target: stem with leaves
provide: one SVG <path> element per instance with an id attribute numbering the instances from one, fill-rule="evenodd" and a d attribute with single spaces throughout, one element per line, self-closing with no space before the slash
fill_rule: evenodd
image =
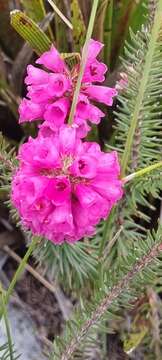
<path id="1" fill-rule="evenodd" d="M 159 168 L 162 167 L 162 161 L 159 162 L 154 164 L 153 164 L 138 171 L 129 175 L 126 177 L 122 179 L 123 183 L 123 185 L 137 178 L 145 175 L 150 173 L 150 172 Z M 99 254 L 99 258 L 102 260 L 103 253 L 107 239 L 107 235 L 110 229 L 111 224 L 112 224 L 111 220 L 113 219 L 114 211 L 114 209 L 113 209 L 105 222 L 105 226 L 104 228 L 103 235 L 102 239 L 100 243 Z"/>
<path id="2" fill-rule="evenodd" d="M 91 14 L 87 32 L 86 39 L 85 43 L 83 48 L 81 61 L 80 65 L 80 69 L 76 86 L 75 90 L 72 104 L 68 122 L 70 126 L 72 124 L 74 117 L 79 96 L 81 85 L 82 80 L 84 73 L 85 68 L 87 60 L 87 57 L 89 42 L 91 38 L 93 30 L 95 18 L 99 1 L 100 0 L 93 0 L 93 4 Z"/>
<path id="3" fill-rule="evenodd" d="M 111 289 L 110 293 L 105 296 L 94 311 L 92 313 L 90 317 L 83 325 L 80 330 L 75 336 L 67 347 L 62 355 L 60 360 L 67 360 L 71 359 L 73 354 L 88 332 L 101 318 L 111 305 L 122 293 L 126 288 L 128 288 L 130 283 L 136 275 L 140 272 L 152 262 L 158 255 L 162 250 L 162 244 L 159 243 L 154 245 L 150 251 L 136 262 L 130 271 L 124 276 L 122 280 L 118 283 Z"/>
<path id="4" fill-rule="evenodd" d="M 135 133 L 139 118 L 140 118 L 140 113 L 144 98 L 152 65 L 153 57 L 155 52 L 155 48 L 157 44 L 157 39 L 159 36 L 160 29 L 161 27 L 162 5 L 162 1 L 160 0 L 158 2 L 158 3 L 154 21 L 153 26 L 151 32 L 150 39 L 148 45 L 148 51 L 146 57 L 142 75 L 139 87 L 138 96 L 137 96 L 133 112 L 134 113 L 130 114 L 131 119 L 126 142 L 122 159 L 122 177 L 124 177 L 126 173 L 128 166 L 130 158 L 132 147 L 133 142 Z"/>

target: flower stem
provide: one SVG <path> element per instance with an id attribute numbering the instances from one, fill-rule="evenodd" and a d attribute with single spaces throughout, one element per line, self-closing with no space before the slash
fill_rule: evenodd
<path id="1" fill-rule="evenodd" d="M 144 168 L 138 171 L 127 176 L 122 179 L 123 182 L 126 183 L 134 179 L 135 178 L 141 177 L 142 176 L 148 173 L 149 173 L 154 170 L 158 168 L 162 167 L 162 161 L 159 162 Z"/>
<path id="2" fill-rule="evenodd" d="M 87 32 L 86 37 L 85 43 L 83 48 L 81 61 L 80 66 L 80 70 L 75 90 L 72 104 L 68 122 L 70 125 L 72 124 L 76 109 L 76 108 L 78 101 L 81 85 L 82 80 L 84 73 L 85 68 L 87 60 L 87 55 L 89 43 L 90 40 L 92 35 L 95 18 L 99 1 L 100 0 L 93 0 L 93 4 L 91 14 Z"/>
<path id="3" fill-rule="evenodd" d="M 32 241 L 27 251 L 18 268 L 10 284 L 5 296 L 5 303 L 6 305 L 9 301 L 11 295 L 18 280 L 23 271 L 28 260 L 28 259 L 34 250 L 40 238 L 35 236 L 32 239 Z M 0 311 L 0 318 L 2 317 L 3 313 L 3 311 Z"/>

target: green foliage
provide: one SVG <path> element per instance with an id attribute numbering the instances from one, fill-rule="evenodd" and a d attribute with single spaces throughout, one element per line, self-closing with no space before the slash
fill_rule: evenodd
<path id="1" fill-rule="evenodd" d="M 17 109 L 18 105 L 18 101 L 17 97 L 14 93 L 12 88 L 8 82 L 7 75 L 7 70 L 3 55 L 2 54 L 1 49 L 0 52 L 0 95 L 3 100 L 8 106 L 11 111 L 12 111 L 13 115 L 17 118 L 18 114 Z"/>
<path id="2" fill-rule="evenodd" d="M 11 147 L 11 146 L 4 138 L 0 132 L 0 190 L 3 194 L 3 191 L 8 191 L 9 193 L 10 188 L 10 184 L 12 175 L 12 171 L 13 171 L 17 163 L 17 161 L 15 157 L 15 148 Z"/>
<path id="3" fill-rule="evenodd" d="M 16 31 L 21 35 L 23 39 L 29 43 L 35 52 L 39 55 L 46 51 L 50 49 L 51 45 L 51 41 L 48 37 L 34 21 L 22 12 L 18 10 L 15 10 L 11 12 L 11 24 Z"/>
<path id="4" fill-rule="evenodd" d="M 161 37 L 162 18 L 161 20 L 162 6 L 159 0 L 153 23 L 149 23 L 139 32 L 135 35 L 132 31 L 131 36 L 132 43 L 125 46 L 125 57 L 123 61 L 123 65 L 128 77 L 128 84 L 127 88 L 119 98 L 120 104 L 118 108 L 117 119 L 117 140 L 121 149 L 125 148 L 122 159 L 122 174 L 125 175 L 129 167 L 134 168 L 142 167 L 149 164 L 151 161 L 160 159 L 160 155 L 159 153 L 162 142 L 160 131 L 160 127 L 161 107 L 159 102 L 162 86 L 159 74 L 162 72 L 161 51 L 162 44 Z"/>
<path id="5" fill-rule="evenodd" d="M 13 344 L 12 346 L 12 354 L 9 348 L 9 345 L 10 344 L 6 343 L 0 346 L 0 359 L 3 360 L 16 360 L 20 359 L 20 355 L 16 355 L 16 350 L 15 352 Z"/>
<path id="6" fill-rule="evenodd" d="M 121 305 L 125 310 L 131 309 L 133 302 L 140 296 L 145 292 L 145 284 L 150 285 L 154 285 L 158 279 L 160 279 L 162 274 L 161 261 L 162 261 L 160 253 L 162 249 L 162 229 L 160 226 L 157 232 L 152 235 L 149 233 L 146 240 L 141 240 L 136 242 L 136 245 L 131 247 L 128 255 L 124 260 L 121 256 L 119 263 L 115 266 L 115 270 L 113 273 L 110 269 L 105 275 L 103 286 L 99 290 L 95 289 L 90 302 L 81 303 L 81 308 L 78 308 L 75 313 L 74 318 L 66 325 L 66 329 L 61 339 L 59 338 L 55 343 L 53 352 L 51 355 L 50 360 L 81 359 L 88 360 L 88 356 L 83 358 L 83 352 L 85 355 L 85 344 L 93 344 L 93 348 L 95 345 L 95 337 L 96 331 L 109 332 L 113 331 L 114 320 L 117 320 L 120 313 Z M 86 336 L 86 343 L 82 343 Z M 103 327 L 106 320 L 106 328 Z M 90 330 L 90 338 L 87 337 Z"/>
<path id="7" fill-rule="evenodd" d="M 88 280 L 93 280 L 97 273 L 97 255 L 96 246 L 91 244 L 91 243 L 88 239 L 83 242 L 79 242 L 75 244 L 67 244 L 65 243 L 59 246 L 57 246 L 48 241 L 44 241 L 40 246 L 36 248 L 35 252 L 35 256 L 39 259 L 40 262 L 46 264 L 46 269 L 51 279 L 63 283 L 65 288 L 76 289 L 82 288 Z"/>
<path id="8" fill-rule="evenodd" d="M 119 3 L 115 2 L 116 1 L 111 0 L 113 7 L 113 18 L 111 27 L 109 27 L 108 14 L 105 22 L 105 35 L 109 33 L 109 29 L 113 28 L 112 29 L 112 41 L 111 62 L 111 66 L 114 70 L 114 68 L 119 62 L 119 57 L 123 52 L 125 40 L 129 40 L 129 28 L 131 27 L 135 33 L 145 21 L 145 18 L 147 10 L 144 6 L 145 1 L 136 1 L 129 0 L 119 1 Z M 109 9 L 106 10 L 109 12 Z M 105 38 L 106 40 L 106 35 Z"/>
<path id="9" fill-rule="evenodd" d="M 72 0 L 71 3 L 71 20 L 73 27 L 73 38 L 75 46 L 76 51 L 80 50 L 80 47 L 83 46 L 85 40 L 86 32 L 85 26 L 82 14 L 78 0 Z"/>
<path id="10" fill-rule="evenodd" d="M 105 47 L 104 48 L 104 61 L 109 67 L 111 64 L 111 60 L 112 42 L 112 35 L 113 17 L 114 4 L 113 0 L 109 0 L 111 1 L 103 1 L 102 12 L 102 16 L 103 28 L 104 32 L 102 41 L 104 40 Z M 97 29 L 96 30 L 97 32 Z"/>
<path id="11" fill-rule="evenodd" d="M 25 11 L 28 16 L 36 22 L 38 22 L 42 21 L 45 16 L 46 13 L 43 0 L 21 0 L 22 3 Z"/>
<path id="12" fill-rule="evenodd" d="M 6 331 L 7 341 L 6 343 L 0 346 L 0 359 L 3 360 L 17 360 L 21 357 L 18 355 L 17 355 L 12 341 L 10 328 L 9 323 L 7 308 L 6 304 L 5 303 L 5 295 L 3 290 L 0 285 L 0 308 L 2 308 L 3 315 L 5 327 Z"/>
<path id="13" fill-rule="evenodd" d="M 162 72 L 161 51 L 161 25 L 162 2 L 158 1 L 157 8 L 154 12 L 154 4 L 152 4 L 151 15 L 146 25 L 137 33 L 130 32 L 131 39 L 131 43 L 126 42 L 125 49 L 125 55 L 122 61 L 123 66 L 128 79 L 128 84 L 118 98 L 119 104 L 115 113 L 116 117 L 116 126 L 115 139 L 116 147 L 121 155 L 122 176 L 131 171 L 134 171 L 161 160 L 162 140 L 161 134 L 162 130 L 161 113 L 161 101 L 160 96 L 162 88 L 161 77 Z M 139 186 L 128 184 L 125 188 L 125 195 L 114 212 L 112 218 L 108 220 L 106 235 L 106 239 L 110 241 L 113 234 L 117 232 L 122 224 L 123 229 L 116 243 L 111 252 L 107 261 L 106 267 L 111 264 L 116 256 L 125 256 L 129 250 L 130 244 L 138 238 L 144 237 L 148 227 L 148 223 L 151 219 L 153 206 L 152 201 L 153 197 L 158 196 L 161 189 L 161 183 L 158 177 L 155 182 L 151 183 L 152 173 L 151 177 L 144 177 Z"/>

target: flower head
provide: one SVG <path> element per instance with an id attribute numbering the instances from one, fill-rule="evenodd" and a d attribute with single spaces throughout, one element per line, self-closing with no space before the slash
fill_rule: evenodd
<path id="1" fill-rule="evenodd" d="M 12 185 L 12 202 L 18 210 L 21 218 L 22 223 L 25 227 L 30 229 L 34 234 L 42 235 L 55 243 L 70 242 L 74 242 L 85 236 L 93 235 L 95 231 L 95 227 L 101 219 L 105 219 L 109 213 L 112 207 L 122 196 L 122 183 L 119 179 L 120 169 L 116 152 L 107 153 L 103 153 L 97 143 L 89 142 L 82 142 L 76 135 L 76 130 L 64 124 L 55 135 L 51 133 L 50 136 L 43 136 L 39 135 L 36 139 L 30 138 L 27 143 L 23 144 L 20 148 L 18 157 L 20 162 L 20 165 L 13 178 Z"/>
<path id="2" fill-rule="evenodd" d="M 21 103 L 19 108 L 20 118 L 20 123 L 27 121 L 42 120 L 46 123 L 46 127 L 50 128 L 54 131 L 58 131 L 58 130 L 62 124 L 67 122 L 79 72 L 80 64 L 76 65 L 70 70 L 53 45 L 52 45 L 51 49 L 43 54 L 37 59 L 36 64 L 43 66 L 43 69 L 32 65 L 27 66 L 27 75 L 25 79 L 25 82 L 27 86 L 27 98 L 24 98 Z M 92 102 L 93 100 L 96 102 L 101 102 L 107 105 L 111 106 L 113 102 L 113 97 L 118 94 L 116 89 L 103 86 L 93 85 L 93 83 L 103 82 L 105 79 L 105 74 L 107 70 L 107 66 L 103 63 L 97 60 L 97 57 L 104 45 L 99 42 L 91 39 L 89 45 L 87 57 L 87 61 L 83 77 L 78 104 L 74 120 L 74 126 L 78 131 L 78 135 L 81 137 L 85 137 L 90 129 L 88 122 L 98 124 L 104 115 Z"/>

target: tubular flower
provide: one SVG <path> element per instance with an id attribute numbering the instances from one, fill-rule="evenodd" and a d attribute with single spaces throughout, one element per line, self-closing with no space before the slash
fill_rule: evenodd
<path id="1" fill-rule="evenodd" d="M 122 196 L 122 183 L 119 179 L 120 169 L 116 152 L 103 153 L 97 143 L 91 142 L 83 142 L 75 135 L 77 130 L 64 124 L 55 135 L 45 137 L 40 135 L 35 139 L 29 138 L 28 142 L 21 146 L 19 152 L 18 157 L 20 164 L 13 178 L 11 196 L 13 205 L 17 208 L 20 215 L 23 227 L 30 229 L 35 234 L 43 236 L 55 243 L 70 242 L 74 242 L 85 236 L 92 236 L 95 232 L 95 227 L 101 219 L 105 219 L 109 213 L 112 207 Z"/>
<path id="2" fill-rule="evenodd" d="M 25 82 L 27 86 L 27 98 L 24 98 L 21 103 L 19 108 L 20 118 L 20 123 L 27 121 L 42 120 L 47 124 L 45 126 L 50 128 L 54 131 L 57 131 L 63 124 L 67 122 L 79 72 L 79 64 L 76 65 L 70 70 L 53 45 L 52 45 L 51 49 L 43 54 L 37 59 L 36 64 L 43 66 L 43 69 L 32 65 L 27 66 L 27 75 L 25 79 Z M 103 46 L 100 42 L 90 39 L 89 48 L 87 56 L 87 61 L 84 74 L 83 76 L 81 89 L 74 120 L 74 126 L 78 131 L 79 137 L 84 137 L 90 129 L 88 122 L 98 124 L 104 115 L 104 113 L 95 106 L 91 101 L 101 102 L 107 105 L 111 106 L 113 102 L 113 97 L 118 94 L 116 89 L 103 86 L 93 85 L 93 83 L 100 83 L 104 81 L 107 68 L 105 64 L 97 60 L 97 57 Z"/>

